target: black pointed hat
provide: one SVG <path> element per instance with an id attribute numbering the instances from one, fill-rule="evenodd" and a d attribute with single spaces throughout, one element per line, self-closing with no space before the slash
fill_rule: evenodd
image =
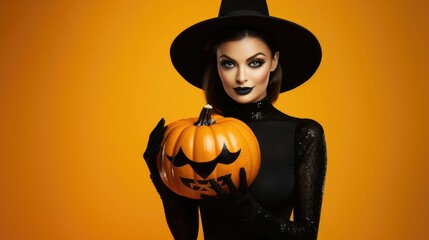
<path id="1" fill-rule="evenodd" d="M 267 5 L 265 0 L 222 0 L 218 17 L 209 19 L 198 23 L 186 29 L 177 36 L 173 42 L 170 49 L 170 54 L 173 65 L 182 77 L 190 83 L 198 88 L 202 88 L 202 81 L 205 61 L 204 58 L 204 48 L 205 44 L 213 35 L 232 28 L 245 28 L 260 29 L 271 34 L 276 43 L 280 56 L 279 61 L 283 70 L 283 77 L 281 87 L 281 93 L 290 90 L 300 85 L 309 79 L 317 69 L 321 60 L 321 47 L 316 37 L 307 29 L 295 23 L 279 18 L 270 16 Z"/>

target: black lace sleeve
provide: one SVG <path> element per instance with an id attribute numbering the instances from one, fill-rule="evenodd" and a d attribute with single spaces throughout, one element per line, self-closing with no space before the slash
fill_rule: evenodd
<path id="1" fill-rule="evenodd" d="M 168 226 L 175 240 L 188 240 L 197 239 L 199 223 L 198 208 L 196 201 L 178 196 L 174 198 L 163 198 L 162 200 L 165 214 Z"/>
<path id="2" fill-rule="evenodd" d="M 321 208 L 327 161 L 325 139 L 322 126 L 315 121 L 306 119 L 301 121 L 296 128 L 295 137 L 295 153 L 296 159 L 295 176 L 294 221 L 289 221 L 289 219 L 282 219 L 275 216 L 263 208 L 259 208 L 254 215 L 245 220 L 245 225 L 262 235 L 267 239 L 288 239 L 311 240 L 317 239 L 318 228 L 320 217 Z"/>

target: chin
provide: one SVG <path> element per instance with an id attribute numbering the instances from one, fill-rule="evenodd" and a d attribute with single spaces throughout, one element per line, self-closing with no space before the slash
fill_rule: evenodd
<path id="1" fill-rule="evenodd" d="M 234 101 L 240 104 L 245 104 L 258 102 L 257 98 L 254 98 L 246 96 L 236 96 L 232 98 Z"/>

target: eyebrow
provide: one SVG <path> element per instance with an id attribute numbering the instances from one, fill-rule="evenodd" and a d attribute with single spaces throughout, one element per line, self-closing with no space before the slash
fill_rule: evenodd
<path id="1" fill-rule="evenodd" d="M 258 56 L 259 55 L 267 56 L 263 53 L 261 52 L 259 52 L 246 59 L 246 61 L 248 61 Z M 233 58 L 228 56 L 229 55 L 223 54 L 220 56 L 219 55 L 219 59 L 225 57 L 223 58 L 227 58 L 235 61 Z"/>

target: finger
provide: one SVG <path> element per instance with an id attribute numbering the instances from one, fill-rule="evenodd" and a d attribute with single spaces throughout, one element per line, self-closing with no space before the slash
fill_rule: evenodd
<path id="1" fill-rule="evenodd" d="M 167 127 L 163 126 L 155 135 L 155 132 L 152 132 L 147 145 L 147 148 L 144 154 L 144 158 L 151 158 L 153 154 L 159 152 L 160 146 L 164 137 L 164 134 L 167 128 Z"/>
<path id="2" fill-rule="evenodd" d="M 211 187 L 217 194 L 220 198 L 226 198 L 227 196 L 226 192 L 221 188 L 221 187 L 215 180 L 211 179 L 212 180 L 209 180 Z"/>
<path id="3" fill-rule="evenodd" d="M 225 180 L 227 185 L 229 189 L 230 194 L 236 194 L 237 192 L 237 188 L 233 182 L 231 178 L 231 175 L 227 175 Z"/>
<path id="4" fill-rule="evenodd" d="M 158 132 L 164 128 L 165 122 L 164 118 L 161 118 L 160 120 L 152 131 L 149 137 L 151 140 L 154 136 L 158 135 Z"/>
<path id="5" fill-rule="evenodd" d="M 247 179 L 246 172 L 244 168 L 240 168 L 240 184 L 239 189 L 240 187 L 240 192 L 244 192 L 247 191 Z"/>
<path id="6" fill-rule="evenodd" d="M 160 131 L 161 133 L 164 129 L 164 125 L 165 121 L 164 119 L 161 119 L 156 126 L 152 131 L 149 136 L 149 142 L 153 142 L 156 137 L 160 135 Z"/>
<path id="7" fill-rule="evenodd" d="M 161 118 L 157 124 L 155 128 L 158 129 L 160 129 L 164 127 L 165 123 L 165 119 L 163 118 Z"/>
<path id="8" fill-rule="evenodd" d="M 164 134 L 167 128 L 168 127 L 163 127 L 162 129 L 158 131 L 157 135 L 155 136 L 153 140 L 153 144 L 151 145 L 160 145 L 164 137 Z"/>
<path id="9" fill-rule="evenodd" d="M 148 161 L 150 159 L 151 159 L 154 153 L 158 153 L 159 152 L 161 147 L 159 142 L 155 144 L 152 142 L 150 143 L 148 143 L 147 147 L 144 153 L 143 154 L 143 158 Z"/>

